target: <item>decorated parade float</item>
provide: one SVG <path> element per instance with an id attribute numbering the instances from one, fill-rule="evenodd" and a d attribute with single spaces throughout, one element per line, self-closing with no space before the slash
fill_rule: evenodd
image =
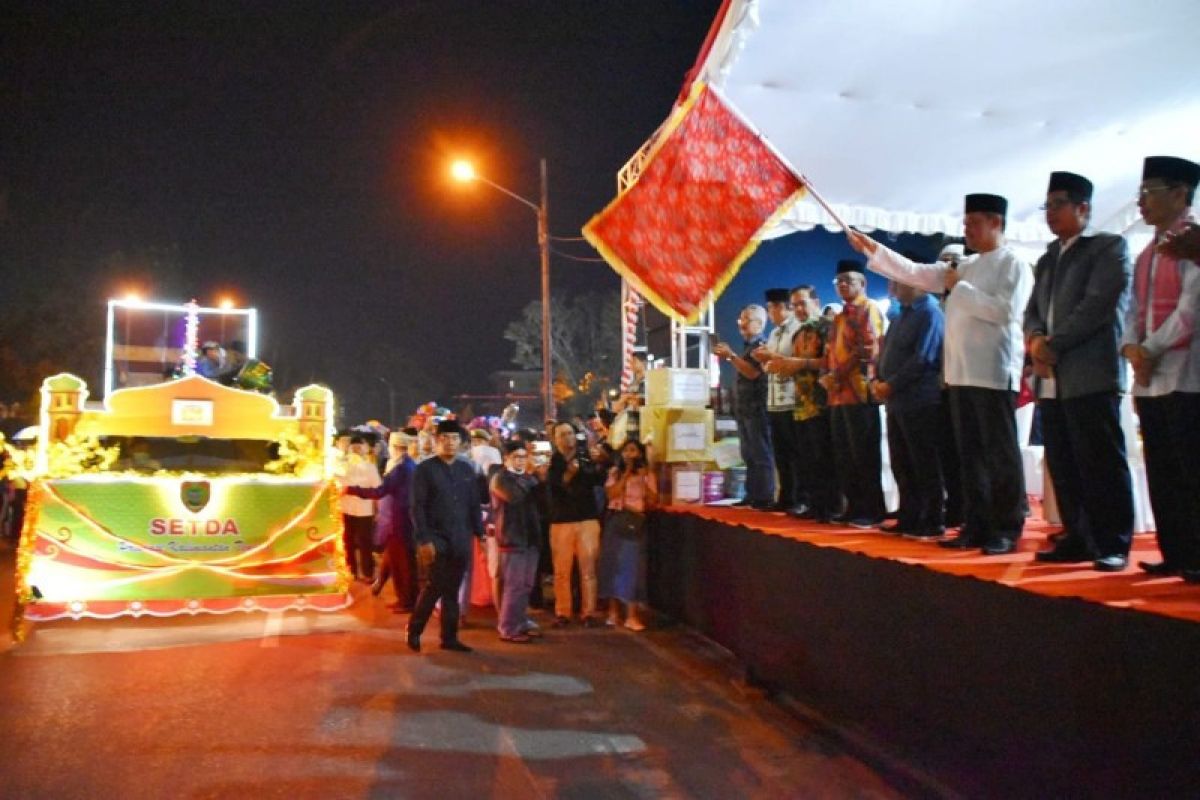
<path id="1" fill-rule="evenodd" d="M 253 334 L 235 370 L 214 380 L 198 373 L 202 336 L 219 325 L 235 335 L 255 332 L 253 310 L 241 309 L 230 318 L 216 308 L 111 302 L 104 399 L 90 404 L 87 383 L 71 374 L 48 377 L 41 387 L 40 433 L 35 450 L 15 454 L 16 466 L 29 480 L 29 492 L 19 549 L 16 582 L 18 615 L 31 620 L 295 609 L 339 610 L 350 603 L 330 450 L 333 398 L 328 388 L 312 385 L 296 391 L 291 406 L 281 406 L 270 393 L 270 369 L 254 358 Z M 138 326 L 161 331 L 156 342 L 136 344 Z"/>

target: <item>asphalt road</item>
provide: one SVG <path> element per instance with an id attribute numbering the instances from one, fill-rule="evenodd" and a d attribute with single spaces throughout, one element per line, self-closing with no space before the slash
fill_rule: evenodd
<path id="1" fill-rule="evenodd" d="M 804 723 L 740 681 L 729 655 L 685 629 L 661 626 L 642 634 L 619 630 L 554 629 L 532 646 L 499 642 L 488 615 L 477 612 L 461 638 L 477 649 L 472 655 L 438 651 L 436 629 L 426 634 L 426 653 L 412 654 L 403 646 L 403 618 L 357 587 L 358 600 L 349 611 L 40 623 L 25 642 L 0 655 L 0 792 L 3 798 L 417 798 L 887 798 L 929 793 L 875 760 L 858 757 L 825 729 Z M 2 590 L 11 597 L 11 554 L 5 554 Z"/>

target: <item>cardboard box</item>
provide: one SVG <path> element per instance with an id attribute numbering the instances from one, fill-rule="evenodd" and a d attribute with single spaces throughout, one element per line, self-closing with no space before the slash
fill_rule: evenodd
<path id="1" fill-rule="evenodd" d="M 653 447 L 654 460 L 662 462 L 712 461 L 714 415 L 712 410 L 701 408 L 683 408 L 645 407 L 640 411 L 640 432 L 642 441 Z"/>
<path id="2" fill-rule="evenodd" d="M 671 465 L 671 503 L 698 504 L 702 502 L 702 479 L 704 468 L 702 464 L 694 463 L 684 463 Z"/>
<path id="3" fill-rule="evenodd" d="M 653 407 L 684 407 L 703 408 L 709 404 L 709 370 L 690 368 L 661 368 L 647 371 L 646 376 L 646 405 Z"/>

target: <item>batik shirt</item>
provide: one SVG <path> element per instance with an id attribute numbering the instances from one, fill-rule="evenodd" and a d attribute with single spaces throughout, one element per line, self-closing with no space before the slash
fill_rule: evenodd
<path id="1" fill-rule="evenodd" d="M 820 369 L 802 369 L 795 374 L 796 405 L 794 415 L 795 421 L 805 421 L 819 416 L 824 410 L 827 404 L 826 389 L 819 383 Z M 830 322 L 822 316 L 802 322 L 793 339 L 793 356 L 797 358 L 823 359 L 829 334 Z"/>

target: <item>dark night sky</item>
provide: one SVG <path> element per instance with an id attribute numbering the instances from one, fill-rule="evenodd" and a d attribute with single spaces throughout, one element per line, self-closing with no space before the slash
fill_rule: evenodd
<path id="1" fill-rule="evenodd" d="M 385 375 L 399 387 L 432 375 L 449 394 L 484 390 L 490 370 L 510 367 L 511 348 L 501 330 L 539 291 L 535 220 L 530 210 L 486 187 L 452 185 L 444 172 L 452 155 L 472 154 L 485 175 L 520 194 L 536 199 L 539 156 L 548 159 L 552 234 L 571 237 L 615 195 L 615 172 L 667 115 L 718 8 L 719 0 L 492 0 L 488 2 L 236 3 L 190 14 L 152 2 L 119 14 L 40 3 L 5 12 L 0 50 L 0 240 L 6 284 L 61 263 L 83 287 L 79 302 L 102 305 L 119 280 L 91 271 L 113 253 L 160 247 L 174 253 L 184 272 L 173 297 L 146 287 L 162 300 L 211 302 L 229 288 L 261 311 L 264 356 L 294 382 L 317 378 L 345 396 L 352 419 L 384 414 L 387 396 L 376 376 Z M 617 277 L 606 265 L 553 259 L 552 285 L 570 292 L 617 288 Z M 578 255 L 595 256 L 583 242 L 558 246 Z"/>

